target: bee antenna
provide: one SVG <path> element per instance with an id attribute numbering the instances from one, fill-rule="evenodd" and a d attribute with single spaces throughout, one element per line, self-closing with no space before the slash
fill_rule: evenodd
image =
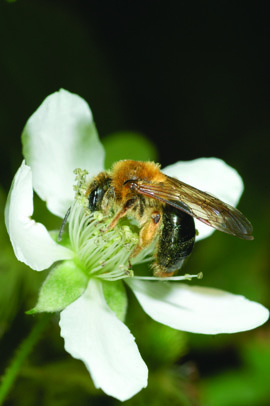
<path id="1" fill-rule="evenodd" d="M 66 213 L 61 226 L 58 236 L 57 241 L 60 242 L 62 238 L 62 233 L 63 235 L 64 228 L 69 216 L 71 211 L 71 207 L 70 206 Z"/>

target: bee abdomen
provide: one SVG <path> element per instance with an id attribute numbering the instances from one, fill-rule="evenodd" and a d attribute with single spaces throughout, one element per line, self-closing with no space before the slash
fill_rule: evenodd
<path id="1" fill-rule="evenodd" d="M 171 273 L 179 270 L 192 251 L 195 239 L 195 226 L 193 217 L 192 217 L 181 211 L 171 206 L 165 206 L 163 213 L 163 227 L 157 244 L 156 255 L 156 262 L 154 266 L 156 274 Z"/>

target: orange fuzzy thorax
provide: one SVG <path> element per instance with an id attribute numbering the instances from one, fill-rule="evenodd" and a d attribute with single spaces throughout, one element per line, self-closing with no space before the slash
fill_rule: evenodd
<path id="1" fill-rule="evenodd" d="M 165 176 L 160 170 L 160 166 L 153 162 L 146 162 L 127 160 L 123 160 L 114 164 L 112 171 L 112 185 L 115 192 L 116 198 L 120 200 L 125 199 L 130 192 L 130 188 L 128 184 L 124 187 L 124 183 L 129 180 L 142 180 L 152 182 L 161 182 L 165 180 Z"/>

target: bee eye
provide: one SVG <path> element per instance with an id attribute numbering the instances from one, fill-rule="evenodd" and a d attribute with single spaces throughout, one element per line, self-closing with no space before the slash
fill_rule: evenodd
<path id="1" fill-rule="evenodd" d="M 106 190 L 102 187 L 101 188 L 100 186 L 95 189 L 91 191 L 88 198 L 89 204 L 88 206 L 91 212 L 96 211 L 101 209 L 101 203 Z"/>
<path id="2" fill-rule="evenodd" d="M 124 180 L 123 186 L 127 184 L 129 184 L 130 191 L 131 190 L 135 190 L 136 188 L 136 184 L 137 178 L 132 179 L 134 178 L 130 179 L 129 179 L 125 181 Z"/>

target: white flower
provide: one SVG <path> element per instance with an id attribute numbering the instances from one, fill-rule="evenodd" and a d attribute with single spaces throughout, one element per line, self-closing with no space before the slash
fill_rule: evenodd
<path id="1" fill-rule="evenodd" d="M 122 281 L 106 282 L 101 263 L 93 264 L 95 254 L 91 258 L 86 255 L 92 242 L 87 233 L 88 222 L 80 223 L 80 214 L 74 215 L 69 224 L 70 244 L 58 244 L 43 225 L 33 220 L 33 190 L 46 202 L 49 212 L 63 218 L 74 199 L 73 185 L 75 168 L 84 168 L 92 176 L 103 170 L 104 150 L 98 138 L 89 107 L 80 97 L 62 90 L 47 98 L 26 124 L 23 134 L 23 152 L 25 159 L 15 176 L 8 198 L 5 211 L 6 225 L 16 257 L 34 270 L 41 271 L 57 263 L 41 290 L 39 301 L 34 311 L 45 311 L 61 310 L 60 322 L 61 334 L 65 341 L 65 348 L 74 357 L 84 362 L 97 388 L 122 401 L 127 400 L 147 385 L 147 369 L 131 333 L 123 322 L 126 300 Z M 190 332 L 207 334 L 230 333 L 248 330 L 259 326 L 268 319 L 269 313 L 263 306 L 239 296 L 214 289 L 187 285 L 178 282 L 150 281 L 140 280 L 135 277 L 123 279 L 133 291 L 145 311 L 155 320 L 174 328 Z M 178 163 L 164 169 L 165 173 L 213 194 L 232 205 L 236 205 L 243 190 L 243 184 L 237 172 L 222 161 L 214 158 L 205 158 L 187 162 Z M 119 264 L 128 258 L 121 244 L 116 247 L 119 257 L 115 256 L 111 266 L 111 279 L 127 276 Z M 119 312 L 110 301 L 106 290 L 109 283 L 117 293 L 124 310 Z M 197 221 L 195 226 L 199 231 L 198 239 L 208 237 L 214 230 Z M 88 249 L 83 253 L 82 244 Z M 114 256 L 110 253 L 108 245 L 109 258 Z M 85 231 L 82 237 L 82 227 Z"/>

